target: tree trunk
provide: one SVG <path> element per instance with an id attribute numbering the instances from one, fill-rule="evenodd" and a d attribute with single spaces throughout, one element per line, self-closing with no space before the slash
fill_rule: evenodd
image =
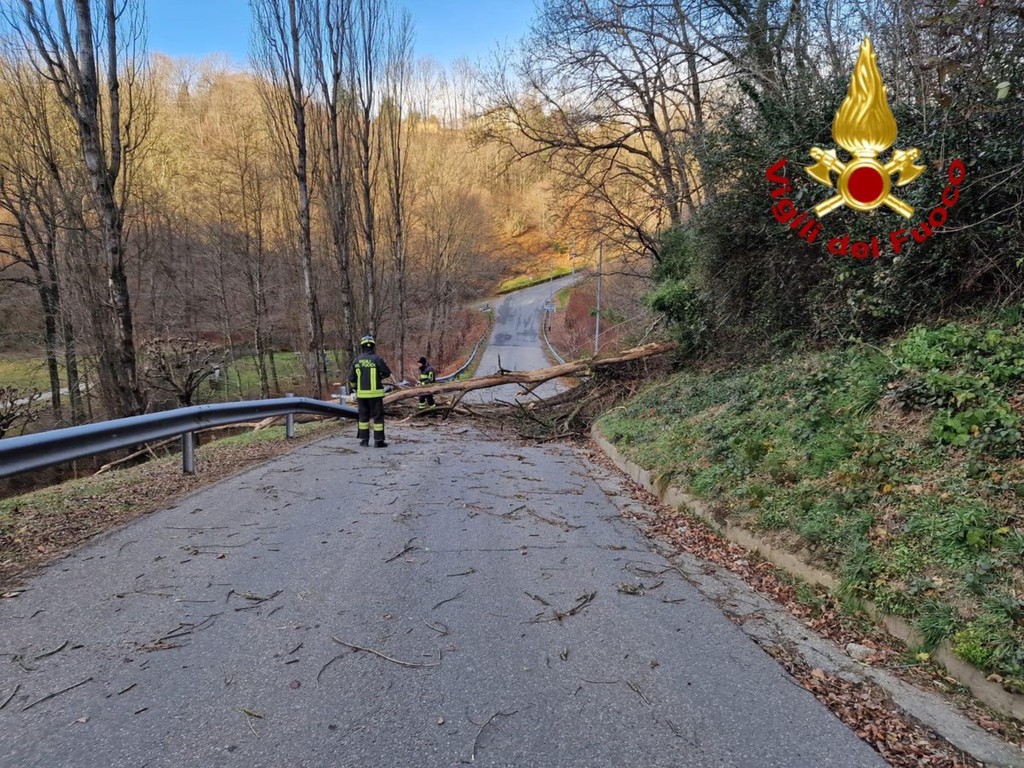
<path id="1" fill-rule="evenodd" d="M 81 423 L 84 417 L 84 413 L 82 401 L 82 382 L 79 370 L 74 328 L 70 319 L 65 317 L 63 323 L 64 355 L 72 423 L 77 424 Z"/>
<path id="2" fill-rule="evenodd" d="M 428 394 L 439 394 L 457 392 L 465 392 L 513 383 L 538 384 L 560 377 L 573 376 L 598 369 L 614 367 L 621 364 L 669 352 L 677 346 L 675 342 L 655 342 L 623 351 L 613 356 L 582 361 L 571 362 L 556 366 L 529 371 L 502 371 L 495 375 L 459 381 L 446 382 L 423 387 L 412 387 L 387 394 L 384 399 L 385 405 Z"/>
<path id="3" fill-rule="evenodd" d="M 107 277 L 107 312 L 97 312 L 94 316 L 98 323 L 107 324 L 108 332 L 99 336 L 108 340 L 99 351 L 107 406 L 113 417 L 136 415 L 144 409 L 143 397 L 138 386 L 132 315 L 122 242 L 123 216 L 116 198 L 115 185 L 122 169 L 121 121 L 118 65 L 117 14 L 114 0 L 105 0 L 107 60 L 106 64 L 107 114 L 100 118 L 100 89 L 90 0 L 75 0 L 77 28 L 77 69 L 79 77 L 77 92 L 69 101 L 75 117 L 96 215 L 100 224 L 100 239 Z M 104 124 L 109 132 L 109 147 L 105 149 L 100 135 Z"/>
<path id="4" fill-rule="evenodd" d="M 51 408 L 59 420 L 61 416 L 61 385 L 59 368 L 57 356 L 58 338 L 57 307 L 55 305 L 55 288 L 51 285 L 44 285 L 41 281 L 37 287 L 44 313 L 44 342 L 51 397 Z"/>

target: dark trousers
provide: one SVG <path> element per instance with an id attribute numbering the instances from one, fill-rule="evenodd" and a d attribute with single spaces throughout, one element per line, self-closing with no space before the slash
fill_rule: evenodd
<path id="1" fill-rule="evenodd" d="M 376 443 L 385 442 L 384 427 L 384 406 L 382 397 L 374 397 L 370 398 L 357 398 L 358 414 L 358 439 L 368 441 L 371 423 Z"/>

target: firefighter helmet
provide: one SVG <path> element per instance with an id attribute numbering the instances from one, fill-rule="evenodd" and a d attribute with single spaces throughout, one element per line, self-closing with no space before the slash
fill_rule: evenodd
<path id="1" fill-rule="evenodd" d="M 361 338 L 360 342 L 360 346 L 364 348 L 370 348 L 375 347 L 375 341 L 372 335 L 366 335 Z"/>

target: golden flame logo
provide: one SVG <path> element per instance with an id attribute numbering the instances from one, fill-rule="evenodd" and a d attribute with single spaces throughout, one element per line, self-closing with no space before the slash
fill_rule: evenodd
<path id="1" fill-rule="evenodd" d="M 838 144 L 855 156 L 875 156 L 883 152 L 895 142 L 897 135 L 897 125 L 887 101 L 887 89 L 883 83 L 869 39 L 864 40 L 854 69 L 847 95 L 835 117 L 833 124 L 833 137 Z"/>
<path id="2" fill-rule="evenodd" d="M 884 204 L 908 219 L 914 214 L 914 208 L 892 194 L 892 174 L 899 174 L 894 186 L 902 187 L 917 178 L 926 168 L 914 164 L 920 155 L 919 149 L 895 150 L 890 160 L 883 165 L 876 158 L 896 142 L 897 125 L 887 99 L 887 93 L 870 40 L 866 37 L 861 45 L 847 94 L 834 119 L 832 132 L 835 142 L 854 157 L 849 163 L 841 161 L 835 151 L 812 147 L 810 154 L 816 164 L 805 168 L 809 175 L 820 183 L 837 189 L 837 193 L 814 207 L 815 212 L 820 218 L 843 205 L 859 211 L 870 211 Z M 832 179 L 833 172 L 838 177 L 834 185 Z"/>

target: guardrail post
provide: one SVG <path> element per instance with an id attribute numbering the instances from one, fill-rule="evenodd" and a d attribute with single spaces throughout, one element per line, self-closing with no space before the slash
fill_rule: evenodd
<path id="1" fill-rule="evenodd" d="M 294 422 L 294 414 L 289 412 L 286 416 L 286 439 L 291 439 L 295 437 Z M 294 393 L 286 393 L 286 397 L 295 397 Z"/>
<path id="2" fill-rule="evenodd" d="M 182 458 L 183 474 L 190 475 L 195 475 L 195 453 L 194 432 L 187 432 L 182 435 Z"/>

